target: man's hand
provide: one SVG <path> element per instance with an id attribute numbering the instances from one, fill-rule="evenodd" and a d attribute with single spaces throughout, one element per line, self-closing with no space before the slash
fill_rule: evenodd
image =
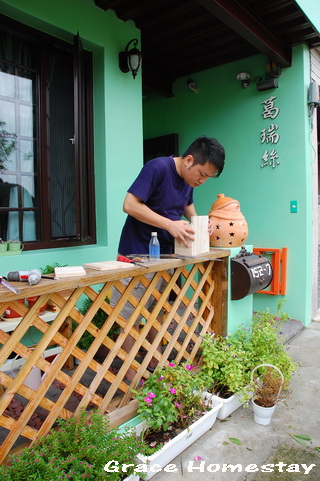
<path id="1" fill-rule="evenodd" d="M 177 239 L 178 243 L 189 247 L 191 241 L 194 241 L 194 236 L 195 232 L 189 222 L 184 220 L 173 221 L 156 213 L 146 206 L 142 200 L 130 193 L 127 193 L 124 201 L 123 210 L 128 214 L 134 217 L 138 220 L 147 224 L 167 230 L 173 237 Z M 192 203 L 185 209 L 185 215 L 189 218 L 197 213 L 196 212 Z"/>
<path id="2" fill-rule="evenodd" d="M 190 242 L 195 240 L 194 236 L 195 232 L 193 228 L 189 222 L 183 220 L 179 220 L 177 221 L 171 221 L 170 225 L 168 229 L 169 233 L 177 240 L 179 244 L 182 244 L 187 247 L 190 247 Z"/>

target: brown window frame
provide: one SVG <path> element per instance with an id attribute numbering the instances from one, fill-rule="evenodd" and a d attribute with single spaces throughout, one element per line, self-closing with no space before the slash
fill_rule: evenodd
<path id="1" fill-rule="evenodd" d="M 79 34 L 73 38 L 73 43 L 61 40 L 8 18 L 0 14 L 0 25 L 10 29 L 20 36 L 32 39 L 38 46 L 37 85 L 37 103 L 38 107 L 36 115 L 38 146 L 37 153 L 37 177 L 40 206 L 40 220 L 37 232 L 38 241 L 24 241 L 25 250 L 43 249 L 87 245 L 96 243 L 95 200 L 94 177 L 93 128 L 93 68 L 92 53 L 82 48 Z M 74 129 L 75 186 L 76 208 L 76 235 L 71 237 L 52 238 L 51 230 L 50 182 L 48 165 L 50 161 L 49 152 L 48 104 L 47 78 L 45 64 L 47 47 L 51 47 L 65 49 L 73 54 L 74 64 Z M 22 224 L 21 220 L 25 209 L 21 208 L 16 208 L 20 220 L 19 225 L 20 237 L 22 241 Z M 0 210 L 6 210 L 0 206 Z"/>

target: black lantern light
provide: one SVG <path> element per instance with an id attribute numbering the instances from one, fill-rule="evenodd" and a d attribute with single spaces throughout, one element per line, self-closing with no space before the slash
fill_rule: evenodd
<path id="1" fill-rule="evenodd" d="M 139 43 L 137 39 L 132 39 L 127 45 L 124 52 L 119 52 L 119 67 L 122 72 L 127 73 L 131 71 L 133 78 L 135 78 L 141 66 L 142 60 L 142 54 L 140 50 L 135 46 Z M 133 44 L 133 48 L 129 50 L 130 44 Z"/>

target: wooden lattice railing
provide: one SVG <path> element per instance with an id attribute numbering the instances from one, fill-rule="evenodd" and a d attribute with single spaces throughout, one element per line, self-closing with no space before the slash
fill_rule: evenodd
<path id="1" fill-rule="evenodd" d="M 0 317 L 10 305 L 22 318 L 0 321 L 0 395 L 0 463 L 14 447 L 46 435 L 58 417 L 65 419 L 83 409 L 98 409 L 109 414 L 111 424 L 117 425 L 133 416 L 137 406 L 129 387 L 136 387 L 142 377 L 147 378 L 150 374 L 147 367 L 153 355 L 163 365 L 169 360 L 198 362 L 202 336 L 208 331 L 222 333 L 226 331 L 227 289 L 227 250 L 214 249 L 207 257 L 213 260 L 163 260 L 148 267 L 133 266 L 124 271 L 120 269 L 103 273 L 88 269 L 85 277 L 75 279 L 43 280 L 35 286 L 19 283 L 12 283 L 20 288 L 19 296 L 0 286 Z M 35 365 L 43 374 L 39 387 L 35 390 L 23 384 Z M 76 346 L 86 331 L 93 335 L 93 341 L 86 353 Z M 100 308 L 108 315 L 104 325 L 99 329 L 91 322 Z M 112 289 L 117 289 L 122 295 L 113 308 L 106 300 Z M 125 302 L 130 302 L 135 309 L 127 322 L 121 314 Z M 146 287 L 145 293 L 139 300 L 134 296 L 133 289 L 139 281 Z M 40 296 L 31 309 L 17 300 L 32 296 Z M 92 302 L 86 313 L 82 315 L 77 308 L 87 296 Z M 123 348 L 123 342 L 130 334 L 135 340 L 133 348 L 127 353 Z M 137 372 L 130 386 L 125 381 L 125 374 L 130 366 Z M 39 341 L 31 348 L 26 346 L 26 336 L 31 330 L 33 339 L 37 335 Z M 159 293 L 157 286 L 160 277 L 165 279 L 167 286 L 163 293 Z M 48 302 L 52 313 L 39 314 L 39 308 Z M 147 337 L 152 325 L 158 331 L 152 343 Z M 12 364 L 19 354 L 21 369 L 14 372 Z M 151 296 L 157 301 L 152 309 L 148 310 L 146 303 Z M 133 277 L 126 288 L 119 279 Z M 137 330 L 135 323 L 143 316 L 144 321 Z M 54 345 L 56 355 L 50 357 L 50 350 Z M 154 273 L 152 279 L 145 277 L 145 273 Z"/>

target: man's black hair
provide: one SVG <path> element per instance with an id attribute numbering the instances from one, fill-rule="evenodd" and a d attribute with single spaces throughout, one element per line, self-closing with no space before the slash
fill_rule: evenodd
<path id="1" fill-rule="evenodd" d="M 193 165 L 198 164 L 204 165 L 207 161 L 208 162 L 216 166 L 217 170 L 215 177 L 219 177 L 223 170 L 224 166 L 225 155 L 225 151 L 223 147 L 217 140 L 213 138 L 209 138 L 205 136 L 201 136 L 194 140 L 193 142 L 184 153 L 181 157 L 185 157 L 191 154 L 194 158 L 194 162 Z"/>

